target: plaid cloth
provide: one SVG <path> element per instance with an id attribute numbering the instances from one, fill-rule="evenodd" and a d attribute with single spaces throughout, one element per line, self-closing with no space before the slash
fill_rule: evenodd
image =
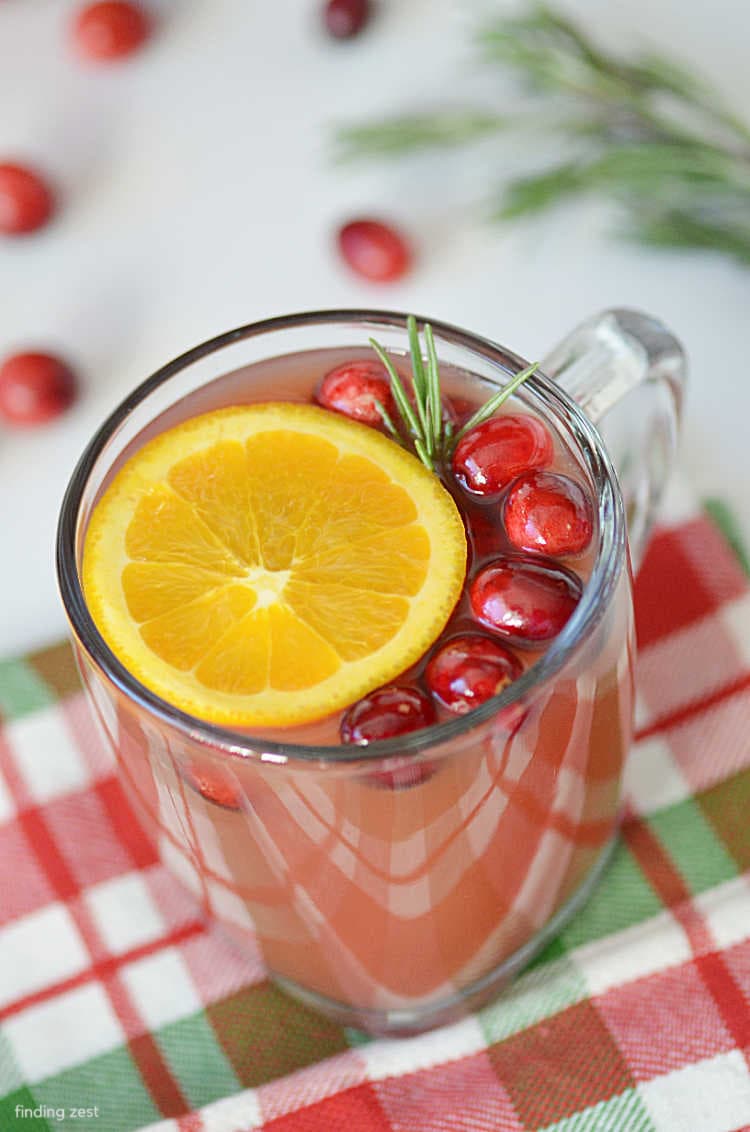
<path id="1" fill-rule="evenodd" d="M 405 1041 L 372 1040 L 322 1019 L 285 996 L 266 979 L 260 955 L 240 957 L 160 864 L 111 772 L 83 699 L 67 644 L 0 664 L 0 1131 L 77 1126 L 120 1132 L 147 1126 L 167 1132 L 508 1132 L 621 1132 L 737 1132 L 750 1129 L 750 879 L 744 873 L 750 861 L 750 592 L 742 568 L 713 522 L 703 513 L 684 514 L 656 535 L 637 583 L 637 614 L 640 643 L 638 735 L 627 773 L 627 821 L 612 865 L 588 905 L 497 1002 L 460 1023 Z"/>

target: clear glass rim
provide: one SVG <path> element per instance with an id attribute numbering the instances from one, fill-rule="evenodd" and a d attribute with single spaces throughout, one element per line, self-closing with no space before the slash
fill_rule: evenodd
<path id="1" fill-rule="evenodd" d="M 257 321 L 213 337 L 176 357 L 142 382 L 108 416 L 88 444 L 75 467 L 62 502 L 56 537 L 56 561 L 59 589 L 68 619 L 77 640 L 91 661 L 119 691 L 163 723 L 191 738 L 233 756 L 322 763 L 367 762 L 426 751 L 461 737 L 491 719 L 504 708 L 525 699 L 564 667 L 583 645 L 608 608 L 626 559 L 626 524 L 614 469 L 597 430 L 563 389 L 539 370 L 519 391 L 550 413 L 582 452 L 596 488 L 600 541 L 593 568 L 582 598 L 572 617 L 544 654 L 516 682 L 469 713 L 402 736 L 361 746 L 334 745 L 318 746 L 270 740 L 199 719 L 169 704 L 133 677 L 100 635 L 86 604 L 76 561 L 76 546 L 79 511 L 91 472 L 112 436 L 138 405 L 169 379 L 193 363 L 238 341 L 293 328 L 344 323 L 406 330 L 407 314 L 391 310 L 338 309 L 303 312 Z M 418 316 L 419 325 L 429 322 L 438 337 L 456 346 L 477 351 L 511 376 L 529 364 L 525 359 L 488 339 L 440 320 Z"/>

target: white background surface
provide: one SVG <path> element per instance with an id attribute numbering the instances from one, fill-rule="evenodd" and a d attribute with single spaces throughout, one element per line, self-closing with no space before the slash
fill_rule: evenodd
<path id="1" fill-rule="evenodd" d="M 34 161 L 55 179 L 62 201 L 57 222 L 33 238 L 0 241 L 0 356 L 20 348 L 58 349 L 78 368 L 84 388 L 79 404 L 64 419 L 36 431 L 0 430 L 0 655 L 50 642 L 65 630 L 54 581 L 52 544 L 59 501 L 74 462 L 94 428 L 131 387 L 181 350 L 234 325 L 298 309 L 364 305 L 399 308 L 447 319 L 497 339 L 526 356 L 537 357 L 577 322 L 606 305 L 633 305 L 661 317 L 683 341 L 690 355 L 692 378 L 681 459 L 701 494 L 728 498 L 750 532 L 750 386 L 746 362 L 750 272 L 714 256 L 644 251 L 609 238 L 610 210 L 598 204 L 568 207 L 544 219 L 498 230 L 483 224 L 477 206 L 499 174 L 534 164 L 537 141 L 513 139 L 476 151 L 350 168 L 330 162 L 332 124 L 475 95 L 502 104 L 512 86 L 471 64 L 468 28 L 488 4 L 463 0 L 380 0 L 379 17 L 357 41 L 333 42 L 320 31 L 317 0 L 143 0 L 159 19 L 159 33 L 143 53 L 117 66 L 82 66 L 69 49 L 68 27 L 74 0 L 3 0 L 0 10 L 0 158 Z M 652 43 L 699 67 L 750 117 L 749 14 L 744 0 L 633 0 L 619 5 L 573 0 L 565 4 L 609 44 Z M 390 216 L 411 234 L 418 251 L 418 266 L 407 279 L 385 287 L 359 282 L 336 259 L 331 236 L 340 222 L 359 213 Z"/>

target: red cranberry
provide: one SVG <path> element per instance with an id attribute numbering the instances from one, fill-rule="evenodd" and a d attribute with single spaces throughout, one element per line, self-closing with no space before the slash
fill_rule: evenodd
<path id="1" fill-rule="evenodd" d="M 75 397 L 76 383 L 72 371 L 59 359 L 43 353 L 24 353 L 8 357 L 0 367 L 0 417 L 13 424 L 30 425 L 45 422 L 59 415 L 71 404 Z"/>
<path id="2" fill-rule="evenodd" d="M 466 491 L 483 496 L 494 496 L 521 473 L 533 468 L 543 467 L 551 462 L 553 455 L 552 439 L 546 427 L 534 416 L 507 414 L 491 418 L 472 429 L 460 440 L 453 455 L 452 466 L 455 477 Z"/>
<path id="3" fill-rule="evenodd" d="M 393 402 L 388 375 L 379 361 L 355 360 L 336 367 L 323 378 L 316 392 L 316 401 L 325 408 L 336 411 L 366 424 L 376 426 L 382 424 L 382 418 L 375 402 L 379 402 L 393 416 Z"/>
<path id="4" fill-rule="evenodd" d="M 491 556 L 496 557 L 505 547 L 505 541 L 498 513 L 495 508 L 477 508 L 463 514 L 469 544 L 471 551 L 471 560 L 475 563 Z"/>
<path id="5" fill-rule="evenodd" d="M 34 231 L 43 226 L 52 214 L 54 204 L 51 190 L 39 174 L 30 168 L 10 163 L 0 164 L 0 233 L 8 235 L 26 234 Z"/>
<path id="6" fill-rule="evenodd" d="M 375 282 L 391 282 L 404 275 L 411 263 L 411 253 L 405 238 L 394 228 L 374 219 L 358 219 L 348 223 L 341 228 L 338 234 L 339 249 L 344 259 L 357 274 Z"/>
<path id="7" fill-rule="evenodd" d="M 531 644 L 550 640 L 560 632 L 577 606 L 582 592 L 581 582 L 575 574 L 556 564 L 520 558 L 505 558 L 496 560 L 480 570 L 470 587 L 470 600 L 472 609 L 478 620 L 491 629 L 514 641 Z"/>
<path id="8" fill-rule="evenodd" d="M 242 793 L 237 783 L 209 764 L 192 763 L 180 766 L 180 774 L 184 782 L 193 790 L 206 800 L 225 809 L 232 810 L 240 810 L 242 803 Z"/>
<path id="9" fill-rule="evenodd" d="M 348 38 L 357 34 L 365 25 L 370 14 L 370 5 L 369 0 L 329 0 L 325 5 L 323 14 L 325 25 L 329 33 L 336 38 Z"/>
<path id="10" fill-rule="evenodd" d="M 349 708 L 342 719 L 340 727 L 341 738 L 344 743 L 365 745 L 371 742 L 385 740 L 429 726 L 435 722 L 435 710 L 429 698 L 416 688 L 404 685 L 389 685 L 374 691 L 357 702 Z"/>
<path id="11" fill-rule="evenodd" d="M 430 691 L 443 706 L 455 714 L 464 714 L 500 692 L 523 673 L 523 667 L 519 660 L 506 648 L 487 637 L 477 634 L 469 634 L 448 640 L 433 655 L 427 665 L 425 676 Z"/>
<path id="12" fill-rule="evenodd" d="M 417 762 L 414 758 L 402 757 L 390 760 L 386 768 L 373 772 L 367 776 L 367 782 L 378 788 L 396 791 L 407 789 L 421 784 L 433 777 L 436 768 L 433 762 Z"/>
<path id="13" fill-rule="evenodd" d="M 584 551 L 590 543 L 593 532 L 593 510 L 590 500 L 580 484 L 566 476 L 552 472 L 536 471 L 521 475 L 511 487 L 504 502 L 503 517 L 506 531 L 511 542 L 521 550 L 540 551 L 553 556 L 575 555 Z"/>
<path id="14" fill-rule="evenodd" d="M 475 400 L 451 394 L 450 396 L 443 395 L 443 413 L 444 419 L 450 419 L 454 425 L 462 424 L 471 417 L 476 410 L 480 407 Z"/>
<path id="15" fill-rule="evenodd" d="M 79 54 L 90 60 L 105 61 L 125 57 L 136 51 L 147 38 L 150 32 L 150 22 L 146 13 L 139 5 L 121 0 L 104 0 L 86 6 L 78 12 L 73 25 L 73 36 Z"/>
<path id="16" fill-rule="evenodd" d="M 376 690 L 350 707 L 340 723 L 340 734 L 343 743 L 365 745 L 373 742 L 392 738 L 432 725 L 436 720 L 435 708 L 430 699 L 415 687 L 391 685 Z M 433 764 L 417 762 L 409 756 L 390 760 L 386 768 L 368 775 L 368 781 L 376 786 L 389 789 L 403 789 L 417 785 L 431 777 L 434 772 Z"/>

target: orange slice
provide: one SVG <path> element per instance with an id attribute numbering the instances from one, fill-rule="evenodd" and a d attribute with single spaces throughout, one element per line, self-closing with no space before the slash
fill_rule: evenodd
<path id="1" fill-rule="evenodd" d="M 83 563 L 83 588 L 94 620 L 112 650 L 140 682 L 170 703 L 201 718 L 236 726 L 300 724 L 324 717 L 398 675 L 419 659 L 441 632 L 461 592 L 467 562 L 464 528 L 454 501 L 435 476 L 413 456 L 376 431 L 314 406 L 269 403 L 223 409 L 193 418 L 148 442 L 121 468 L 96 505 L 86 535 Z"/>

